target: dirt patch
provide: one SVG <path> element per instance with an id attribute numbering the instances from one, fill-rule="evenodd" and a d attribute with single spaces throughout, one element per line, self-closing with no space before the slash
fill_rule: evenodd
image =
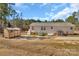
<path id="1" fill-rule="evenodd" d="M 38 56 L 36 55 L 41 56 L 45 56 L 43 55 L 48 56 L 54 56 L 52 55 L 57 56 L 70 56 L 77 55 L 75 56 L 79 55 L 79 43 L 76 43 L 79 41 L 74 40 L 76 41 L 73 40 L 69 41 L 65 40 L 67 41 L 61 40 L 54 40 L 48 39 L 50 40 L 0 40 L 0 55 L 16 55 L 14 56 L 18 55 L 21 56 L 19 55 L 24 56 L 24 55 L 29 56 Z"/>
<path id="2" fill-rule="evenodd" d="M 16 56 L 16 55 L 19 56 L 79 56 L 79 37 L 51 37 L 51 39 L 47 39 L 41 40 L 34 38 L 32 39 L 34 40 L 23 40 L 22 38 L 18 38 L 16 40 L 15 38 L 9 39 L 7 38 L 6 40 L 1 38 L 0 41 L 0 55 L 4 55 L 13 56 L 11 55 Z"/>
<path id="3" fill-rule="evenodd" d="M 71 37 L 63 36 L 59 36 L 54 38 L 57 40 L 79 40 L 79 37 Z"/>

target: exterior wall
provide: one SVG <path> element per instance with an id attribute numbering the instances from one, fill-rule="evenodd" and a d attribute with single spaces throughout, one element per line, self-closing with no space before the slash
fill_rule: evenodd
<path id="1" fill-rule="evenodd" d="M 32 32 L 43 33 L 41 32 L 45 33 L 52 34 L 59 32 L 57 31 L 63 31 L 64 33 L 73 34 L 73 31 L 75 30 L 71 29 L 71 26 L 65 26 L 67 27 L 63 26 L 53 26 L 52 25 L 53 29 L 51 29 L 51 26 L 45 26 L 46 30 L 41 30 L 41 26 L 33 26 L 34 29 L 32 31 L 32 27 L 30 27 L 30 34 Z M 74 28 L 74 27 L 73 26 L 73 28 Z"/>
<path id="2" fill-rule="evenodd" d="M 56 26 L 58 27 L 54 27 L 54 31 L 56 32 L 61 31 L 65 32 L 63 33 L 73 34 L 74 29 L 74 27 L 72 27 L 73 29 L 72 28 L 71 30 L 71 26 L 66 26 L 60 27 L 62 26 Z"/>

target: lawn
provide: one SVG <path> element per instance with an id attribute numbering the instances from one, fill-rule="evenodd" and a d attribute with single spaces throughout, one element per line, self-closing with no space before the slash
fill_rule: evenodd
<path id="1" fill-rule="evenodd" d="M 79 45 L 78 40 L 73 41 L 75 40 L 55 40 L 51 39 L 45 40 L 6 40 L 2 39 L 4 40 L 0 40 L 0 55 L 7 56 L 5 55 L 12 56 L 79 56 Z"/>

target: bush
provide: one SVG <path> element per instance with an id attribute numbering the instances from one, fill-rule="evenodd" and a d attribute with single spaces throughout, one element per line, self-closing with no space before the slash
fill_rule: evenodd
<path id="1" fill-rule="evenodd" d="M 38 33 L 36 32 L 31 32 L 31 35 L 38 35 Z"/>
<path id="2" fill-rule="evenodd" d="M 43 36 L 49 35 L 46 33 L 41 33 L 38 35 Z"/>

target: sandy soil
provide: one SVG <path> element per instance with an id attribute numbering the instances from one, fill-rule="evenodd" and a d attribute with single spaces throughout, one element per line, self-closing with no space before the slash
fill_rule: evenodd
<path id="1" fill-rule="evenodd" d="M 21 38 L 22 39 L 19 38 L 14 39 L 16 38 L 9 39 L 7 37 L 6 39 L 4 38 L 0 38 L 0 55 L 5 56 L 79 56 L 79 37 L 51 37 L 51 39 L 38 40 L 34 38 L 32 39 L 34 40 L 25 40 Z"/>
<path id="2" fill-rule="evenodd" d="M 79 37 L 71 37 L 63 36 L 59 36 L 54 38 L 57 40 L 79 40 Z"/>

